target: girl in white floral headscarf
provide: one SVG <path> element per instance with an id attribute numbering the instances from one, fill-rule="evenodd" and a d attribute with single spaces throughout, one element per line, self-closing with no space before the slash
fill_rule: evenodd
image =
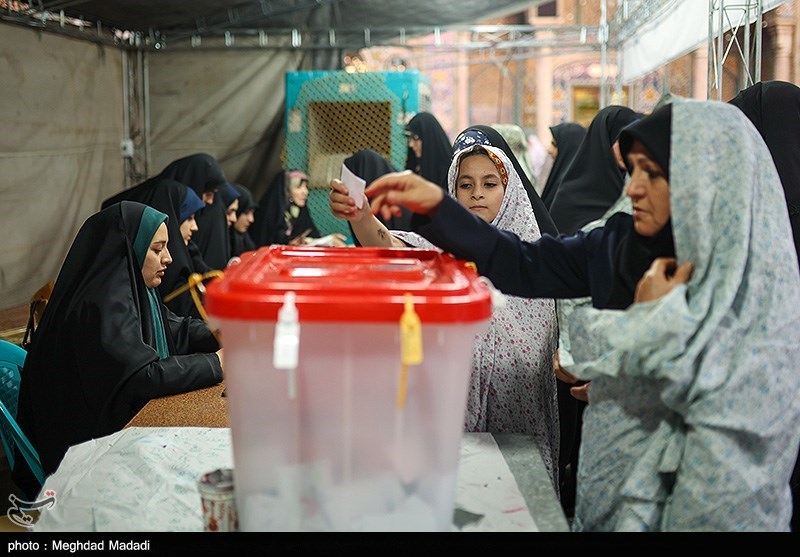
<path id="1" fill-rule="evenodd" d="M 465 431 L 486 431 L 494 433 L 523 433 L 535 436 L 553 485 L 557 491 L 558 436 L 559 432 L 555 377 L 553 373 L 553 357 L 557 342 L 557 325 L 554 300 L 550 299 L 528 299 L 508 296 L 504 307 L 495 307 L 488 331 L 477 337 L 473 351 L 472 370 L 465 419 Z M 504 151 L 491 145 L 482 132 L 471 129 L 458 137 L 454 156 L 448 173 L 448 193 L 476 215 L 503 230 L 512 232 L 527 240 L 535 240 L 541 236 L 535 216 L 526 192 L 510 158 Z M 412 232 L 386 230 L 385 243 L 365 237 L 381 225 L 370 212 L 366 199 L 361 211 L 352 211 L 343 184 L 335 180 L 332 184 L 331 208 L 336 217 L 349 219 L 362 245 L 402 245 L 427 249 L 439 249 L 422 237 Z M 479 168 L 472 163 L 479 159 L 490 161 L 487 172 L 470 170 L 466 176 L 464 168 Z"/>

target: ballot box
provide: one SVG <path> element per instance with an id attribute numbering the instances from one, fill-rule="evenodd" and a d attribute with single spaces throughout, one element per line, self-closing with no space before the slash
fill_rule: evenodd
<path id="1" fill-rule="evenodd" d="M 470 264 L 434 250 L 411 249 L 290 247 L 276 245 L 249 252 L 208 287 L 205 300 L 210 322 L 221 334 L 234 462 L 235 491 L 241 529 L 247 531 L 447 531 L 451 529 L 459 453 L 475 335 L 485 330 L 492 313 L 492 291 Z"/>

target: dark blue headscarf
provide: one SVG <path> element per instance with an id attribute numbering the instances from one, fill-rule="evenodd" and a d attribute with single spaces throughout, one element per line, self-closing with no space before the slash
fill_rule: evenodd
<path id="1" fill-rule="evenodd" d="M 204 208 L 205 204 L 195 191 L 187 187 L 186 189 L 186 193 L 180 207 L 179 221 L 179 225 L 188 219 L 192 215 Z"/>

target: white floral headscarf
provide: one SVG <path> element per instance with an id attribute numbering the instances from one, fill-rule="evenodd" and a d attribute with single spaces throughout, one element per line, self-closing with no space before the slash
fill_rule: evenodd
<path id="1" fill-rule="evenodd" d="M 557 490 L 556 472 L 558 460 L 559 428 L 555 377 L 552 366 L 557 340 L 557 324 L 554 301 L 550 299 L 531 299 L 506 296 L 506 307 L 495 307 L 488 331 L 477 337 L 473 353 L 472 370 L 465 422 L 465 431 L 487 431 L 495 433 L 523 433 L 535 436 L 553 484 Z M 501 164 L 507 177 L 503 201 L 492 223 L 497 228 L 514 233 L 524 240 L 533 241 L 541 236 L 531 204 L 512 162 L 503 150 L 489 145 L 470 145 L 455 154 L 448 173 L 448 193 L 455 198 L 458 169 L 462 154 L 477 148 L 491 153 L 496 165 Z M 416 233 L 392 231 L 394 235 L 413 247 L 430 249 L 436 247 Z"/>

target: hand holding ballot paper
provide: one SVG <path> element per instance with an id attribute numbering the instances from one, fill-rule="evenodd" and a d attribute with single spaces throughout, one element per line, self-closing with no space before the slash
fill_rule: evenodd
<path id="1" fill-rule="evenodd" d="M 355 175 L 346 165 L 342 166 L 341 180 L 333 179 L 330 183 L 331 191 L 329 197 L 329 205 L 332 213 L 335 217 L 348 221 L 352 230 L 357 245 L 373 247 L 406 247 L 402 241 L 393 236 L 384 224 L 380 221 L 371 212 L 369 201 L 364 193 L 366 184 L 365 180 Z"/>
<path id="2" fill-rule="evenodd" d="M 363 220 L 366 216 L 371 214 L 369 202 L 364 193 L 366 181 L 353 173 L 347 166 L 342 164 L 341 180 L 333 179 L 330 184 L 331 188 L 329 200 L 331 211 L 335 217 L 355 223 Z"/>
<path id="3" fill-rule="evenodd" d="M 349 197 L 354 200 L 355 205 L 358 209 L 362 209 L 365 202 L 364 192 L 366 184 L 365 180 L 355 175 L 347 166 L 343 164 L 341 174 L 341 181 L 345 186 L 347 188 Z"/>

